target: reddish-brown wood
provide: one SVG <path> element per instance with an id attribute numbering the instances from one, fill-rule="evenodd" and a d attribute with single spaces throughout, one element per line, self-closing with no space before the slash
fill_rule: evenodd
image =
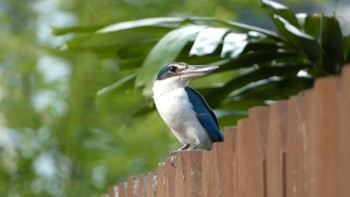
<path id="1" fill-rule="evenodd" d="M 254 124 L 259 124 L 257 119 L 244 119 L 238 121 L 237 141 L 236 146 L 236 150 L 237 171 L 238 181 L 237 196 L 248 197 L 252 196 L 259 197 L 264 197 L 264 184 L 263 163 L 263 159 L 262 148 L 260 142 L 260 133 L 257 129 L 252 129 Z"/>
<path id="2" fill-rule="evenodd" d="M 114 186 L 109 189 L 109 193 L 108 196 L 118 196 L 118 186 Z"/>
<path id="3" fill-rule="evenodd" d="M 340 88 L 340 92 L 338 96 L 338 113 L 339 111 L 337 126 L 338 124 L 338 148 L 337 146 L 338 153 L 338 157 L 339 161 L 337 169 L 338 186 L 337 190 L 339 191 L 339 197 L 348 197 L 350 194 L 350 145 L 349 141 L 350 137 L 350 65 L 347 65 L 342 71 L 341 84 Z"/>
<path id="4" fill-rule="evenodd" d="M 235 148 L 234 150 L 235 145 L 236 135 L 237 129 L 234 127 L 227 127 L 225 130 L 225 134 L 224 145 L 223 149 L 220 151 L 223 151 L 223 158 L 225 158 L 221 161 L 223 165 L 222 167 L 224 170 L 221 181 L 222 189 L 223 189 L 222 196 L 228 196 L 235 197 L 235 193 L 237 186 L 237 167 L 236 169 L 237 163 L 235 159 Z"/>
<path id="5" fill-rule="evenodd" d="M 158 165 L 157 178 L 157 184 L 156 197 L 164 197 L 165 195 L 166 188 L 164 187 L 166 187 L 165 182 L 166 182 L 165 173 L 165 163 L 161 163 Z"/>
<path id="6" fill-rule="evenodd" d="M 118 186 L 118 196 L 121 197 L 126 197 L 128 196 L 127 191 L 127 187 L 126 189 L 127 185 L 127 182 L 121 182 L 123 183 L 119 183 Z"/>
<path id="7" fill-rule="evenodd" d="M 202 160 L 202 193 L 203 197 L 209 197 L 215 195 L 214 190 L 214 189 L 212 186 L 214 182 L 213 176 L 214 176 L 215 169 L 213 167 L 213 155 L 211 151 L 203 151 Z"/>
<path id="8" fill-rule="evenodd" d="M 216 172 L 214 173 L 212 178 L 214 182 L 214 185 L 212 185 L 214 194 L 219 195 L 217 196 L 222 196 L 223 185 L 223 174 L 227 173 L 227 169 L 224 169 L 223 162 L 224 164 L 224 155 L 222 151 L 224 150 L 224 146 L 223 142 L 217 142 L 216 144 L 215 142 L 211 151 L 213 155 L 212 154 L 213 159 L 212 164 L 213 162 L 213 170 L 214 168 Z"/>
<path id="9" fill-rule="evenodd" d="M 269 129 L 267 137 L 266 150 L 266 165 L 267 175 L 266 179 L 267 183 L 267 195 L 272 197 L 276 197 L 285 196 L 285 185 L 286 187 L 285 178 L 286 153 L 285 142 L 287 125 L 288 111 L 288 103 L 285 101 L 281 101 L 275 103 L 270 106 L 269 121 Z"/>
<path id="10" fill-rule="evenodd" d="M 288 106 L 288 125 L 286 139 L 286 197 L 295 197 L 304 196 L 304 172 L 303 168 L 304 168 L 303 156 L 304 150 L 303 145 L 304 147 L 302 128 L 303 123 L 298 121 L 298 116 L 301 111 L 297 111 L 302 103 L 302 96 L 295 96 L 289 99 Z"/>
<path id="11" fill-rule="evenodd" d="M 266 180 L 267 176 L 266 161 L 267 141 L 268 130 L 269 124 L 269 108 L 267 107 L 256 107 L 249 110 L 249 118 L 251 122 L 250 126 L 252 131 L 258 131 L 257 135 L 259 139 L 257 142 L 257 146 L 260 146 L 259 150 L 261 155 L 259 162 L 261 163 L 262 176 L 263 180 L 263 187 L 262 185 L 263 196 L 267 196 L 267 187 Z"/>
<path id="12" fill-rule="evenodd" d="M 149 172 L 147 178 L 147 197 L 155 197 L 156 195 L 157 184 L 156 180 L 156 176 L 153 172 Z"/>
<path id="13" fill-rule="evenodd" d="M 202 152 L 200 151 L 190 151 L 185 154 L 188 159 L 184 159 L 185 167 L 185 177 L 186 175 L 185 183 L 187 187 L 186 188 L 186 195 L 184 196 L 193 197 L 201 197 L 202 195 L 202 167 Z"/>
<path id="14" fill-rule="evenodd" d="M 146 196 L 146 192 L 144 191 L 146 191 L 146 187 L 145 180 L 146 180 L 144 176 L 140 176 L 138 179 L 139 183 L 138 195 L 136 196 L 141 197 Z"/>
<path id="15" fill-rule="evenodd" d="M 337 82 L 334 77 L 330 77 L 326 78 L 323 78 L 316 81 L 312 95 L 311 107 L 307 124 L 310 125 L 309 130 L 309 136 L 307 140 L 310 150 L 308 157 L 310 162 L 310 166 L 309 170 L 310 174 L 309 180 L 310 196 L 320 197 L 325 196 L 338 196 L 336 188 L 337 183 L 336 176 L 336 171 L 338 159 L 336 148 L 337 146 L 337 115 L 336 96 Z"/>
<path id="16" fill-rule="evenodd" d="M 128 178 L 127 183 L 127 188 L 126 188 L 128 195 L 126 196 L 130 197 L 134 197 L 136 192 L 137 191 L 133 189 L 135 189 L 135 177 L 132 177 L 132 176 Z"/>
<path id="17" fill-rule="evenodd" d="M 174 196 L 177 197 L 184 196 L 184 194 L 186 190 L 186 186 L 185 182 L 187 177 L 186 176 L 185 172 L 184 163 L 185 152 L 178 152 L 176 156 L 175 169 L 176 167 L 175 174 L 175 182 L 176 188 L 174 192 Z"/>
<path id="18" fill-rule="evenodd" d="M 310 168 L 312 168 L 312 166 L 310 166 L 310 157 L 309 159 L 310 151 L 310 147 L 308 143 L 309 135 L 310 125 L 307 124 L 310 117 L 311 107 L 312 91 L 310 90 L 306 90 L 301 97 L 301 101 L 298 110 L 298 120 L 300 127 L 303 139 L 303 174 L 302 172 L 303 186 L 304 196 L 310 196 L 310 189 L 309 185 L 310 185 L 309 181 L 310 177 Z"/>
<path id="19" fill-rule="evenodd" d="M 175 167 L 171 165 L 172 160 L 168 158 L 167 160 L 166 158 L 166 164 L 165 162 L 166 170 L 166 193 L 165 197 L 174 197 L 175 185 Z"/>

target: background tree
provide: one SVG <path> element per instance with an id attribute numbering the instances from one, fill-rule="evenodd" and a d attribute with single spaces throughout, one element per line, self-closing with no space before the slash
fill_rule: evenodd
<path id="1" fill-rule="evenodd" d="M 101 194 L 111 185 L 130 175 L 137 175 L 156 168 L 158 162 L 163 160 L 178 145 L 154 109 L 149 89 L 157 69 L 170 61 L 179 60 L 195 64 L 216 64 L 222 67 L 217 73 L 190 83 L 194 87 L 201 90 L 219 115 L 221 127 L 234 124 L 236 118 L 245 116 L 245 110 L 254 105 L 265 104 L 267 100 L 285 98 L 311 85 L 314 77 L 338 73 L 342 64 L 349 61 L 349 36 L 343 36 L 336 18 L 319 16 L 297 17 L 287 8 L 280 9 L 276 4 L 264 0 L 264 9 L 259 8 L 261 4 L 254 0 L 199 2 L 194 0 L 186 1 L 154 1 L 149 0 L 119 1 L 102 0 L 84 1 L 60 1 L 40 0 L 32 1 L 6 0 L 0 2 L 1 37 L 0 76 L 0 196 L 95 196 Z M 243 18 L 250 12 L 267 19 L 266 10 L 271 16 L 273 23 L 266 22 L 266 26 L 274 24 L 280 33 L 270 31 L 274 27 L 264 29 L 231 22 L 236 18 Z M 171 16 L 172 17 L 131 21 L 142 18 Z M 54 38 L 51 34 L 51 26 L 54 34 L 62 36 Z M 296 6 L 298 1 L 291 1 L 290 5 Z M 57 50 L 57 45 L 61 48 L 70 50 Z"/>

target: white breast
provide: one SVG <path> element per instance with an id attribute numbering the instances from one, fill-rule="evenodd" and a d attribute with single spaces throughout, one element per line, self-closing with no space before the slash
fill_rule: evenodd
<path id="1" fill-rule="evenodd" d="M 183 144 L 188 144 L 192 145 L 199 144 L 200 148 L 209 149 L 211 148 L 211 140 L 209 136 L 203 127 L 198 120 L 190 102 L 189 101 L 186 91 L 183 87 L 176 87 L 169 89 L 169 87 L 163 87 L 167 84 L 161 83 L 164 81 L 156 81 L 153 87 L 154 99 L 156 107 L 160 115 L 164 121 L 172 131 L 179 141 Z"/>

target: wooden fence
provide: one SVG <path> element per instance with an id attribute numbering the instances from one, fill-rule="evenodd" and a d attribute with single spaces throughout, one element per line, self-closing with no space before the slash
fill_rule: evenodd
<path id="1" fill-rule="evenodd" d="M 240 120 L 236 128 L 225 128 L 225 142 L 215 143 L 211 151 L 192 151 L 179 153 L 175 162 L 176 169 L 170 165 L 169 159 L 159 165 L 156 173 L 152 172 L 145 176 L 131 177 L 127 181 L 111 188 L 108 194 L 101 195 L 113 197 L 117 196 L 124 197 L 144 196 L 151 197 L 190 197 L 200 196 L 215 197 L 219 196 L 230 197 L 338 197 L 350 197 L 350 65 L 343 69 L 342 77 L 330 77 L 318 79 L 315 83 L 314 88 L 306 91 L 285 101 L 279 101 L 268 107 L 255 107 L 250 110 L 248 118 Z"/>

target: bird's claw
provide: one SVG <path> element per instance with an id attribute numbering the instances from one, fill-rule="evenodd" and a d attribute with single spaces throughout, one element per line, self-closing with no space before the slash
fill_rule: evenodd
<path id="1" fill-rule="evenodd" d="M 171 163 L 170 163 L 172 167 L 173 165 L 174 169 L 176 167 L 175 164 L 176 155 L 177 151 L 173 151 L 175 152 L 172 152 L 170 156 L 171 158 Z"/>
<path id="2" fill-rule="evenodd" d="M 176 165 L 175 167 L 175 161 L 177 152 L 182 151 L 188 150 L 188 149 L 190 146 L 190 144 L 185 144 L 185 145 L 176 151 L 175 151 L 170 154 L 171 160 L 171 164 L 175 169 Z"/>

